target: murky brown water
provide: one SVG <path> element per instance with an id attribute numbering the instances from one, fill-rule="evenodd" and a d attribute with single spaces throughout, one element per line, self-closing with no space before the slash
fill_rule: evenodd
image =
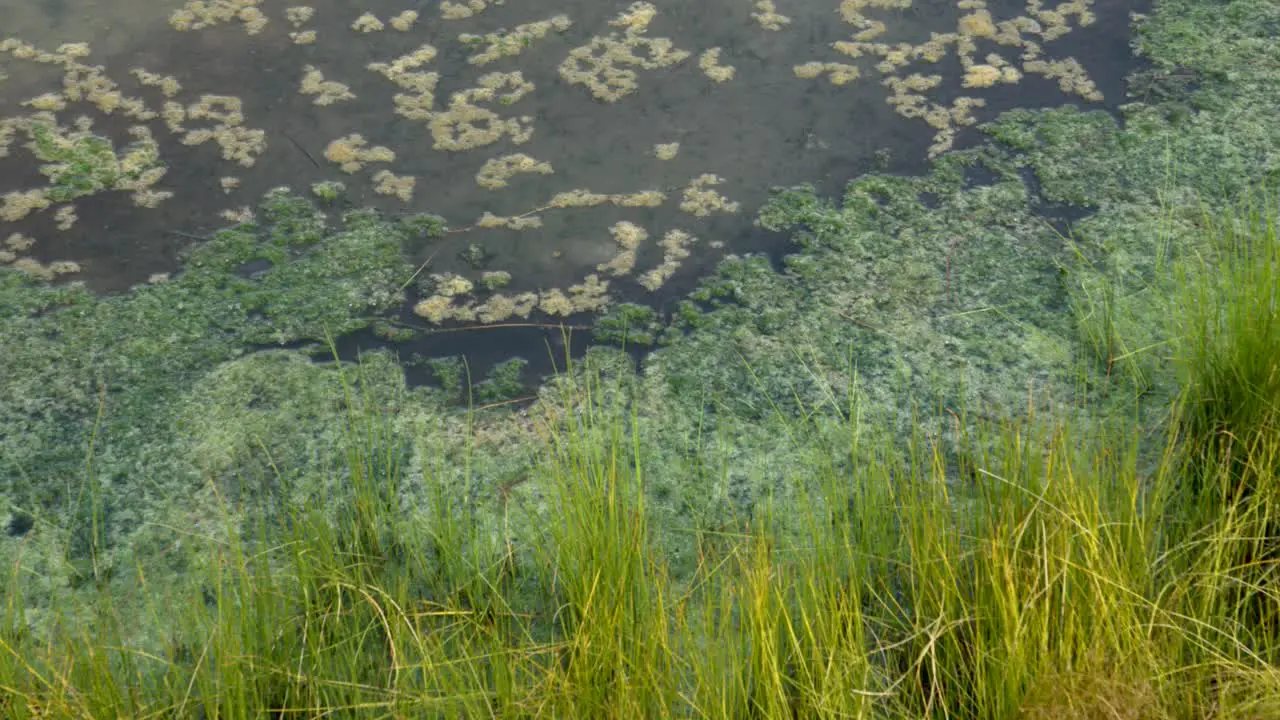
<path id="1" fill-rule="evenodd" d="M 622 220 L 646 230 L 633 274 L 610 279 L 614 296 L 635 300 L 654 296 L 636 278 L 664 261 L 657 240 L 674 228 L 698 237 L 690 256 L 661 292 L 681 292 L 724 253 L 777 248 L 782 241 L 752 226 L 753 214 L 772 186 L 814 181 L 827 193 L 875 166 L 906 172 L 921 168 L 935 132 L 923 119 L 901 117 L 887 102 L 877 57 L 848 58 L 830 47 L 857 31 L 841 19 L 839 0 L 776 0 L 776 11 L 791 21 L 775 31 L 762 27 L 754 0 L 662 0 L 642 36 L 669 39 L 690 57 L 668 68 L 638 70 L 637 90 L 613 103 L 602 102 L 556 72 L 572 49 L 621 28 L 610 26 L 629 3 L 592 0 L 510 0 L 462 20 L 443 20 L 440 4 L 369 0 L 362 5 L 316 0 L 314 18 L 296 27 L 286 19 L 286 3 L 267 1 L 256 5 L 268 23 L 252 36 L 240 20 L 180 33 L 168 21 L 181 0 L 0 0 L 5 33 L 47 51 L 65 42 L 89 42 L 93 53 L 80 62 L 104 66 L 106 75 L 157 110 L 165 98 L 129 77 L 132 67 L 175 77 L 184 87 L 172 100 L 190 105 L 203 94 L 233 95 L 243 100 L 244 126 L 264 130 L 268 147 L 250 169 L 222 159 L 215 143 L 186 147 L 161 119 L 148 120 L 168 171 L 156 187 L 174 194 L 155 209 L 135 208 L 125 192 L 104 192 L 75 200 L 79 221 L 67 231 L 54 228 L 53 207 L 13 223 L 0 222 L 0 237 L 18 231 L 37 240 L 30 253 L 42 260 L 68 259 L 82 264 L 77 276 L 104 292 L 120 291 L 156 273 L 175 270 L 179 252 L 190 239 L 224 223 L 218 213 L 252 204 L 268 188 L 287 184 L 301 190 L 319 180 L 341 180 L 353 200 L 397 212 L 424 210 L 441 213 L 453 228 L 469 227 L 485 212 L 509 217 L 543 205 L 557 193 L 579 188 L 609 195 L 667 188 L 669 196 L 660 207 L 625 208 L 612 205 L 540 212 L 543 227 L 528 230 L 478 229 L 453 234 L 437 248 L 433 271 L 478 275 L 454 256 L 473 242 L 496 256 L 488 269 L 510 271 L 513 292 L 571 286 L 619 253 L 609 227 Z M 474 87 L 485 73 L 519 71 L 536 89 L 510 106 L 490 105 L 501 117 L 532 117 L 530 141 L 517 145 L 508 138 L 464 152 L 435 151 L 429 123 L 393 113 L 396 85 L 365 66 L 403 56 L 427 42 L 439 53 L 419 70 L 439 73 L 435 109 L 444 109 L 453 93 Z M 1088 6 L 1097 19 L 1086 27 L 1068 15 L 1069 33 L 1043 45 L 1046 60 L 1075 56 L 1105 97 L 1097 106 L 1118 103 L 1127 47 L 1127 12 L 1135 3 L 1111 0 Z M 943 82 L 924 95 L 946 107 L 962 94 L 988 101 L 972 115 L 980 121 L 1007 107 L 1086 101 L 1060 93 L 1054 82 L 1028 72 L 1020 83 L 961 89 L 962 69 L 953 46 L 940 61 L 895 68 L 894 74 L 939 73 Z M 888 28 L 877 42 L 917 44 L 965 26 L 981 4 L 918 0 L 908 9 L 865 9 Z M 531 41 L 521 54 L 478 67 L 466 61 L 476 50 L 458 42 L 460 33 L 485 34 L 560 15 L 569 16 L 573 26 Z M 0 118 L 30 112 L 18 102 L 60 88 L 61 70 L 0 55 Z M 347 175 L 324 157 L 329 142 L 352 133 L 395 151 L 396 158 Z M 707 172 L 724 178 L 714 189 L 741 206 L 739 212 L 696 217 L 679 209 L 681 188 Z M 481 189 L 473 178 L 486 160 L 514 153 L 551 163 L 555 174 L 516 175 L 502 190 Z M 0 163 L 0 193 L 39 187 L 43 180 L 19 141 Z M 298 89 L 306 65 L 349 87 L 355 98 L 321 108 Z M 94 130 L 125 145 L 132 121 L 79 101 L 57 114 L 63 123 L 83 113 L 95 118 Z M 797 77 L 796 65 L 817 61 L 856 65 L 863 76 L 844 85 Z M 422 14 L 408 31 L 357 32 L 350 25 L 365 10 L 384 21 L 415 6 Z M 410 202 L 375 194 L 372 174 L 382 169 L 417 179 Z M 732 80 L 716 83 L 698 66 L 701 53 L 720 46 L 719 64 L 735 68 Z M 994 22 L 1028 15 L 1026 3 L 1001 1 L 985 6 Z M 999 51 L 1016 67 L 1018 51 L 978 34 L 973 58 Z M 663 161 L 653 155 L 655 144 L 680 142 L 677 157 Z M 314 44 L 293 44 L 289 32 L 316 31 Z M 224 175 L 239 178 L 239 187 L 228 193 L 218 183 Z"/>

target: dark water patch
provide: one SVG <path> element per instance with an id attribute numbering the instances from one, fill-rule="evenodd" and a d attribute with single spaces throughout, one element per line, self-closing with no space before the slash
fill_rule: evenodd
<path id="1" fill-rule="evenodd" d="M 927 208 L 932 210 L 940 207 L 941 203 L 941 199 L 936 193 L 928 192 L 920 192 L 917 197 L 918 201 Z"/>
<path id="2" fill-rule="evenodd" d="M 274 265 L 271 261 L 264 259 L 256 259 L 243 264 L 237 268 L 237 274 L 246 278 L 253 278 L 259 276 L 269 270 Z"/>
<path id="3" fill-rule="evenodd" d="M 1094 215 L 1098 209 L 1094 207 L 1051 201 L 1045 198 L 1041 181 L 1032 168 L 1026 167 L 1018 168 L 1019 175 L 1027 188 L 1032 201 L 1032 209 L 1035 214 L 1048 222 L 1058 234 L 1064 237 L 1071 237 L 1073 233 L 1073 224 Z"/>
<path id="4" fill-rule="evenodd" d="M 548 324 L 500 324 L 482 327 L 422 328 L 414 338 L 401 342 L 389 341 L 372 330 L 364 330 L 339 338 L 335 343 L 337 358 L 345 362 L 355 362 L 363 352 L 390 351 L 398 356 L 405 373 L 406 383 L 411 387 L 440 384 L 428 366 L 428 360 L 459 357 L 464 360 L 473 384 L 481 383 L 499 364 L 518 356 L 527 361 L 520 376 L 524 389 L 532 393 L 544 379 L 565 369 L 568 362 L 582 358 L 591 343 L 590 316 L 566 319 L 562 328 Z M 319 362 L 333 361 L 334 354 L 329 348 L 313 351 L 313 359 Z"/>
<path id="5" fill-rule="evenodd" d="M 28 513 L 20 511 L 12 513 L 5 526 L 5 533 L 10 537 L 15 538 L 24 536 L 33 529 L 35 522 L 35 518 Z"/>
<path id="6" fill-rule="evenodd" d="M 979 162 L 965 166 L 963 170 L 963 184 L 966 189 L 977 187 L 991 186 L 1000 181 L 1001 175 L 999 172 L 988 167 L 984 164 Z"/>

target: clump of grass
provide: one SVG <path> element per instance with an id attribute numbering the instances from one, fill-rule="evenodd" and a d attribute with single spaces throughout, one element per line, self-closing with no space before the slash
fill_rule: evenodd
<path id="1" fill-rule="evenodd" d="M 1280 469 L 1280 456 L 1267 450 L 1280 444 L 1280 240 L 1274 208 L 1254 206 L 1237 215 L 1206 218 L 1207 232 L 1214 241 L 1218 256 L 1187 263 L 1179 268 L 1180 310 L 1175 316 L 1177 357 L 1186 404 L 1182 419 L 1194 457 L 1209 466 L 1222 461 L 1232 463 L 1237 487 L 1214 488 L 1219 494 L 1215 509 L 1244 493 L 1258 493 L 1274 489 Z"/>
<path id="2" fill-rule="evenodd" d="M 1170 513 L 1184 521 L 1173 529 L 1184 534 L 1189 578 L 1182 590 L 1198 611 L 1230 622 L 1248 641 L 1248 648 L 1272 664 L 1280 660 L 1274 638 L 1280 636 L 1280 257 L 1280 235 L 1277 231 L 1275 199 L 1268 195 L 1232 215 L 1205 217 L 1215 256 L 1198 258 L 1178 270 L 1179 312 L 1175 314 L 1175 356 L 1183 394 L 1179 422 L 1187 450 L 1186 465 L 1173 500 L 1178 506 Z"/>

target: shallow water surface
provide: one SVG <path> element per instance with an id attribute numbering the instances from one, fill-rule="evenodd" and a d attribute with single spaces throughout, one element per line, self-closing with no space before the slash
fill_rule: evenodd
<path id="1" fill-rule="evenodd" d="M 21 216 L 0 217 L 0 238 L 20 234 L 7 258 L 62 281 L 78 279 L 103 292 L 119 292 L 161 274 L 178 272 L 182 248 L 235 217 L 247 218 L 264 191 L 284 184 L 303 192 L 320 180 L 342 181 L 350 201 L 396 213 L 429 211 L 445 217 L 451 233 L 410 260 L 432 259 L 429 273 L 466 277 L 471 290 L 439 290 L 434 306 L 410 296 L 405 315 L 425 326 L 493 317 L 490 291 L 478 290 L 480 271 L 457 257 L 472 244 L 492 258 L 483 269 L 511 273 L 511 284 L 495 294 L 527 300 L 534 319 L 575 317 L 610 300 L 653 302 L 684 292 L 725 253 L 781 250 L 787 241 L 753 226 L 753 214 L 772 187 L 812 181 L 829 194 L 867 170 L 914 171 L 935 153 L 975 136 L 970 126 L 1008 107 L 1077 103 L 1104 108 L 1122 102 L 1122 80 L 1129 63 L 1127 20 L 1135 2 L 1078 0 L 1058 5 L 1010 1 L 667 0 L 653 4 L 575 0 L 450 3 L 371 0 L 360 5 L 318 0 L 306 10 L 273 0 L 64 0 L 46 3 L 0 0 L 9 45 L 0 58 L 0 115 L 10 122 L 9 156 L 0 159 L 0 194 L 27 192 L 52 185 L 27 143 L 32 122 L 55 123 L 64 139 L 74 137 L 77 116 L 93 120 L 84 134 L 108 137 L 123 164 L 130 143 L 147 137 L 164 172 L 146 191 L 167 194 L 147 208 L 132 199 L 137 188 L 99 187 Z M 540 171 L 511 175 L 502 188 L 482 187 L 478 175 L 487 162 L 519 154 Z M 547 301 L 548 293 L 588 283 L 593 275 L 608 288 L 576 306 Z M 443 119 L 469 114 L 479 133 L 456 147 Z M 387 153 L 351 166 L 352 133 Z M 479 227 L 485 214 L 540 222 L 535 228 Z M 576 189 L 599 195 L 574 207 L 549 207 L 557 195 Z M 247 142 L 239 161 L 223 157 L 220 132 Z M 583 68 L 622 78 L 609 87 L 581 83 Z M 484 62 L 483 52 L 500 34 L 513 52 Z M 21 103 L 42 96 L 53 117 Z M 197 117 L 206 96 L 213 96 L 214 115 Z M 430 354 L 446 352 L 450 342 L 435 337 Z M 664 160 L 656 146 L 677 144 L 674 156 Z M 400 198 L 391 193 L 411 177 L 413 184 Z M 64 43 L 88 43 L 85 51 L 58 47 Z M 66 89 L 74 72 L 83 92 Z M 135 69 L 156 74 L 150 86 Z M 573 65 L 575 53 L 594 59 Z"/>

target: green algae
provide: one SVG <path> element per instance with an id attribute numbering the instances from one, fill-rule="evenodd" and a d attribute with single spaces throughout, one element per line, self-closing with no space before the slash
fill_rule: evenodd
<path id="1" fill-rule="evenodd" d="M 145 172 L 159 166 L 158 161 L 126 171 L 121 166 L 118 154 L 109 139 L 97 135 L 78 133 L 69 139 L 58 137 L 56 142 L 53 129 L 48 125 L 38 122 L 32 122 L 33 155 L 44 164 L 40 170 L 48 179 L 50 184 L 46 192 L 49 199 L 55 202 L 65 202 L 115 188 L 124 180 L 138 180 Z"/>
<path id="2" fill-rule="evenodd" d="M 262 225 L 243 225 L 220 231 L 191 251 L 184 272 L 167 282 L 139 287 L 127 295 L 99 298 L 79 286 L 49 287 L 6 268 L 0 271 L 1 337 L 11 349 L 4 354 L 0 394 L 0 423 L 7 429 L 0 441 L 6 506 L 56 516 L 77 487 L 102 484 L 107 509 L 115 508 L 116 498 L 128 498 L 128 518 L 121 516 L 112 535 L 140 523 L 150 504 L 163 502 L 199 476 L 177 470 L 175 462 L 188 460 L 172 446 L 182 435 L 175 400 L 206 373 L 260 345 L 317 341 L 366 326 L 372 318 L 403 302 L 401 288 L 413 270 L 401 254 L 401 235 L 392 222 L 358 216 L 341 229 L 325 230 L 310 206 L 277 192 L 264 201 Z M 248 277 L 240 269 L 256 261 L 267 266 Z M 84 462 L 92 439 L 93 465 Z"/>
<path id="3" fill-rule="evenodd" d="M 593 336 L 597 342 L 615 344 L 623 347 L 634 346 L 650 346 L 658 342 L 659 336 L 664 329 L 657 312 L 649 306 L 632 303 L 623 303 L 614 306 L 596 320 L 593 330 Z"/>
<path id="4" fill-rule="evenodd" d="M 479 402 L 487 404 L 500 403 L 516 399 L 524 394 L 524 384 L 522 374 L 529 361 L 520 357 L 514 357 L 499 363 L 491 368 L 484 379 L 475 386 L 475 393 Z"/>

